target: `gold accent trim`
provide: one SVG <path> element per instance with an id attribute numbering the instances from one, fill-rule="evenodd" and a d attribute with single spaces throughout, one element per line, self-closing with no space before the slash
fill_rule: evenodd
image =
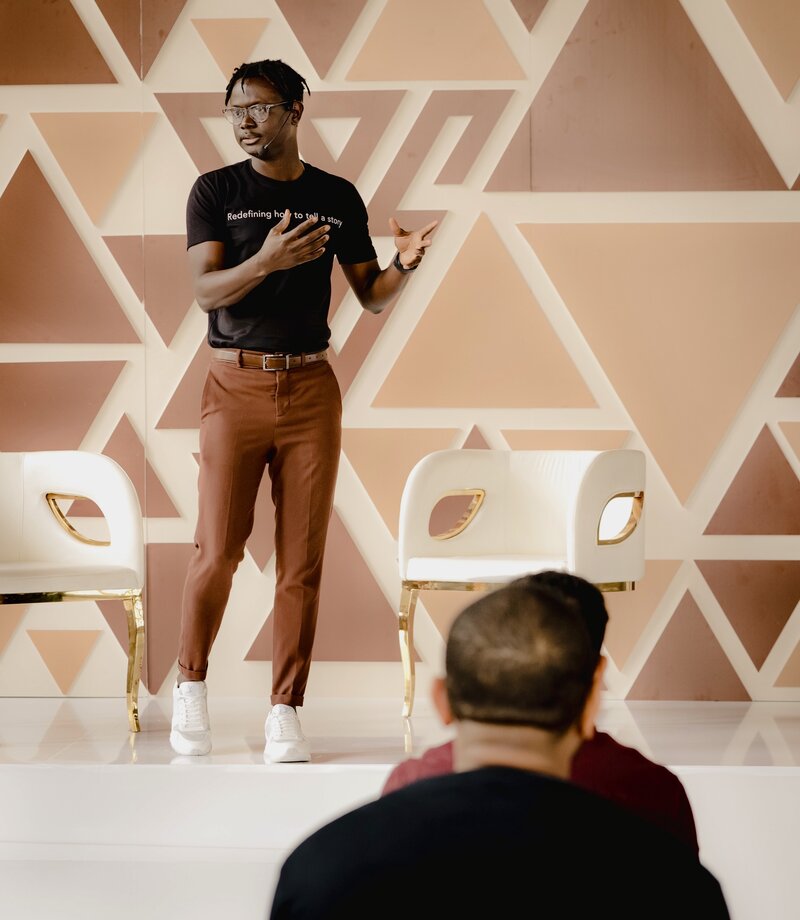
<path id="1" fill-rule="evenodd" d="M 635 590 L 636 581 L 622 581 L 618 582 L 595 583 L 595 587 L 603 593 L 610 593 L 630 591 Z"/>
<path id="2" fill-rule="evenodd" d="M 642 515 L 644 500 L 644 491 L 622 492 L 612 495 L 605 504 L 598 520 L 596 540 L 598 546 L 614 545 L 624 542 L 631 535 L 638 525 Z M 614 538 L 600 539 L 600 525 L 603 514 L 610 503 L 618 498 L 632 498 L 632 503 L 629 518 L 623 529 Z"/>
<path id="3" fill-rule="evenodd" d="M 462 533 L 472 521 L 480 509 L 484 501 L 486 493 L 484 489 L 474 488 L 472 489 L 461 489 L 448 491 L 437 500 L 437 504 L 446 498 L 472 495 L 472 501 L 462 516 L 453 528 L 441 534 L 432 535 L 433 539 L 442 541 L 451 539 Z"/>
<path id="4" fill-rule="evenodd" d="M 123 600 L 127 615 L 129 643 L 126 688 L 126 699 L 129 727 L 131 732 L 138 733 L 140 729 L 138 709 L 138 700 L 145 636 L 144 615 L 140 591 L 124 589 L 112 590 L 97 591 L 89 590 L 54 592 L 8 593 L 0 595 L 0 605 L 25 604 L 83 601 Z"/>
<path id="5" fill-rule="evenodd" d="M 419 592 L 419 588 L 412 583 L 403 581 L 398 617 L 400 650 L 404 676 L 404 701 L 402 714 L 404 718 L 410 717 L 413 707 L 415 688 L 413 625 L 416 604 Z"/>
<path id="6" fill-rule="evenodd" d="M 53 515 L 61 526 L 69 535 L 83 544 L 95 546 L 109 546 L 111 541 L 93 539 L 79 532 L 70 522 L 58 504 L 58 500 L 84 500 L 91 501 L 86 496 L 48 492 L 45 497 Z"/>

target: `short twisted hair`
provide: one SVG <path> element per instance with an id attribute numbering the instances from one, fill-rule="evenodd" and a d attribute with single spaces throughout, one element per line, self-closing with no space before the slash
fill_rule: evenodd
<path id="1" fill-rule="evenodd" d="M 446 653 L 446 687 L 451 708 L 456 719 L 490 723 L 534 726 L 561 735 L 576 723 L 584 707 L 591 688 L 598 657 L 576 602 L 527 579 L 525 584 L 513 583 L 482 597 L 464 610 L 455 620 L 449 635 Z"/>
<path id="2" fill-rule="evenodd" d="M 255 62 L 244 63 L 235 69 L 226 87 L 225 104 L 228 104 L 234 87 L 237 82 L 255 78 L 263 79 L 270 84 L 288 101 L 302 101 L 304 92 L 311 92 L 305 79 L 292 68 L 280 60 L 269 59 Z"/>

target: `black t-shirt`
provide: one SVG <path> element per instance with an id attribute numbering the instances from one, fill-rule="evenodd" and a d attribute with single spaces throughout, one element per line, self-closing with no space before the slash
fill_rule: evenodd
<path id="1" fill-rule="evenodd" d="M 307 164 L 299 179 L 279 182 L 260 175 L 248 160 L 201 175 L 194 184 L 187 203 L 187 247 L 212 240 L 225 244 L 224 268 L 242 263 L 260 249 L 269 230 L 280 221 L 287 207 L 292 213 L 289 229 L 317 214 L 319 227 L 327 223 L 331 228 L 324 256 L 287 270 L 272 272 L 236 304 L 209 312 L 208 342 L 213 347 L 230 347 L 282 353 L 314 352 L 326 347 L 331 333 L 327 321 L 331 289 L 330 278 L 334 254 L 341 264 L 356 264 L 377 258 L 369 235 L 367 213 L 359 193 L 351 183 Z"/>
<path id="2" fill-rule="evenodd" d="M 561 780 L 507 767 L 486 768 L 419 781 L 339 818 L 313 834 L 288 857 L 282 869 L 271 910 L 271 920 L 391 920 L 415 915 L 443 919 L 451 917 L 552 918 L 582 920 L 597 916 L 611 916 L 619 920 L 727 920 L 729 915 L 718 883 L 683 843 L 605 800 Z"/>

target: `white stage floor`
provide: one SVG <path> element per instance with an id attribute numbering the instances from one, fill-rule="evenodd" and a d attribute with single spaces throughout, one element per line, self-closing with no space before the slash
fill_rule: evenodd
<path id="1" fill-rule="evenodd" d="M 314 752 L 311 765 L 264 765 L 262 724 L 268 705 L 261 699 L 211 698 L 210 705 L 214 742 L 213 754 L 202 758 L 176 758 L 167 744 L 171 700 L 151 697 L 143 703 L 141 734 L 128 735 L 123 701 L 100 699 L 0 699 L 0 914 L 8 920 L 127 918 L 219 918 L 222 912 L 241 920 L 265 917 L 280 864 L 288 849 L 316 827 L 334 816 L 376 796 L 393 764 L 449 737 L 423 700 L 410 723 L 400 718 L 398 700 L 310 700 L 301 715 Z M 703 862 L 721 879 L 734 920 L 795 920 L 800 914 L 800 703 L 630 703 L 606 701 L 599 726 L 671 768 L 682 778 L 696 813 Z M 624 884 L 624 870 L 609 886 Z"/>

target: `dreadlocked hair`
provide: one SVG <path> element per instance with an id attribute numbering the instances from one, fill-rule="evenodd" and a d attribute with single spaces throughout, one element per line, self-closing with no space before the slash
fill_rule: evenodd
<path id="1" fill-rule="evenodd" d="M 255 78 L 263 79 L 270 84 L 288 101 L 302 101 L 304 90 L 310 95 L 311 92 L 305 79 L 292 68 L 280 60 L 266 60 L 241 64 L 233 73 L 226 87 L 225 104 L 229 102 L 234 87 L 237 82 Z"/>

